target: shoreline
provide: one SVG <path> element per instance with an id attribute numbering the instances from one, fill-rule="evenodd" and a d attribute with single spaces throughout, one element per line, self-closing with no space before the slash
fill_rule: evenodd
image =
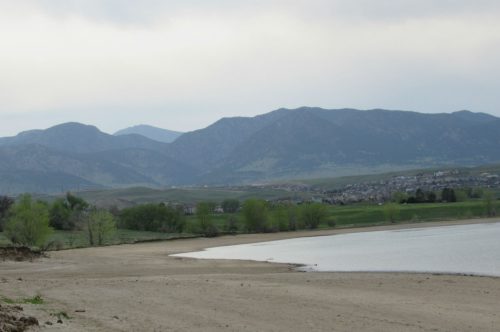
<path id="1" fill-rule="evenodd" d="M 433 227 L 441 227 L 463 225 L 483 224 L 500 222 L 500 217 L 494 218 L 483 218 L 471 219 L 449 220 L 413 222 L 404 223 L 388 224 L 373 226 L 364 226 L 326 229 L 304 230 L 269 233 L 248 233 L 232 235 L 226 235 L 210 238 L 201 237 L 197 238 L 183 238 L 161 241 L 158 242 L 181 241 L 190 241 L 196 239 L 206 239 L 215 243 L 206 244 L 209 246 L 195 246 L 191 252 L 196 251 L 202 251 L 211 248 L 243 244 L 258 243 L 298 238 L 314 237 L 366 232 L 413 229 Z M 130 245 L 143 244 L 142 242 L 134 244 L 121 244 L 124 245 Z M 186 252 L 173 252 L 172 254 L 188 253 Z M 86 249 L 84 248 L 68 249 L 71 250 Z"/>
<path id="2" fill-rule="evenodd" d="M 447 222 L 429 222 L 414 224 L 400 224 L 363 228 L 292 232 L 284 233 L 229 235 L 216 238 L 201 238 L 78 249 L 49 252 L 49 257 L 30 262 L 1 262 L 0 298 L 22 299 L 40 295 L 45 304 L 22 304 L 25 313 L 38 318 L 41 326 L 33 331 L 182 331 L 307 331 L 418 331 L 435 329 L 449 331 L 493 331 L 500 326 L 500 278 L 482 276 L 389 272 L 298 272 L 294 265 L 251 261 L 195 259 L 168 256 L 175 253 L 188 252 L 216 246 L 263 242 L 291 238 L 357 232 L 495 222 L 498 218 Z M 62 312 L 68 315 L 59 325 L 54 315 Z"/>
<path id="3" fill-rule="evenodd" d="M 222 260 L 230 260 L 256 262 L 264 262 L 272 264 L 284 264 L 293 266 L 297 272 L 366 273 L 397 273 L 443 275 L 500 278 L 500 274 L 496 271 L 480 271 L 462 269 L 458 266 L 450 269 L 439 269 L 438 264 L 431 267 L 420 267 L 397 269 L 386 268 L 364 269 L 357 265 L 351 266 L 352 270 L 346 267 L 335 269 L 334 265 L 326 269 L 316 268 L 321 262 L 315 261 L 314 254 L 307 259 L 296 259 L 282 252 L 287 249 L 286 244 L 280 244 L 281 241 L 285 241 L 298 239 L 317 238 L 328 236 L 375 232 L 381 232 L 417 229 L 439 228 L 456 226 L 496 224 L 500 221 L 494 217 L 487 220 L 482 219 L 462 221 L 425 223 L 425 227 L 420 227 L 422 224 L 386 225 L 361 229 L 356 228 L 336 230 L 332 229 L 326 231 L 322 230 L 279 233 L 274 236 L 268 236 L 265 240 L 261 237 L 246 239 L 235 244 L 224 241 L 206 246 L 199 250 L 171 254 L 172 257 L 181 257 L 187 259 Z M 253 251 L 251 247 L 259 243 L 272 245 L 280 248 L 281 255 L 274 256 L 272 252 L 258 250 L 259 246 Z M 239 252 L 239 246 L 243 246 L 239 255 L 231 255 L 231 249 L 223 249 L 228 246 Z"/>

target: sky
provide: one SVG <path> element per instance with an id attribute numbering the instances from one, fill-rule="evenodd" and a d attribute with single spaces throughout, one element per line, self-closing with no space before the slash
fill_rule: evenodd
<path id="1" fill-rule="evenodd" d="M 450 112 L 466 109 L 500 116 L 500 0 L 210 0 L 0 0 L 0 136 L 9 136 L 24 130 L 49 127 L 62 122 L 76 121 L 95 125 L 107 133 L 136 124 L 148 124 L 180 131 L 189 131 L 204 127 L 224 116 L 252 116 L 283 107 L 317 106 L 327 108 L 390 109 L 409 110 L 427 113 Z"/>

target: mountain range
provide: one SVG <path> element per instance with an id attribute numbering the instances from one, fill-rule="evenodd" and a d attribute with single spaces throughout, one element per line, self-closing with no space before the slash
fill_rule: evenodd
<path id="1" fill-rule="evenodd" d="M 16 136 L 0 138 L 0 193 L 43 192 L 47 193 L 81 189 L 138 186 L 159 187 L 177 185 L 219 185 L 251 183 L 281 179 L 303 178 L 346 175 L 409 168 L 435 167 L 442 165 L 476 165 L 500 161 L 500 119 L 489 114 L 461 111 L 452 113 L 430 114 L 403 111 L 338 109 L 330 110 L 318 108 L 303 107 L 296 109 L 281 109 L 254 117 L 224 118 L 205 128 L 179 135 L 169 143 L 141 135 L 137 129 L 109 135 L 92 126 L 75 123 L 66 123 L 43 130 L 33 130 L 21 133 Z"/>
<path id="2" fill-rule="evenodd" d="M 138 125 L 130 127 L 117 131 L 114 135 L 116 136 L 132 134 L 138 134 L 156 141 L 167 143 L 170 143 L 174 141 L 180 136 L 182 135 L 182 132 L 174 131 L 160 128 L 148 125 Z"/>

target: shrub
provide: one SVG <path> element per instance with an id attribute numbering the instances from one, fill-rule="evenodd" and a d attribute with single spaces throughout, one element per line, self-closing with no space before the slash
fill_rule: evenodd
<path id="1" fill-rule="evenodd" d="M 102 245 L 115 233 L 116 229 L 116 224 L 113 215 L 109 211 L 102 209 L 97 209 L 93 208 L 86 217 L 87 223 L 87 233 L 90 246 L 95 244 Z"/>
<path id="2" fill-rule="evenodd" d="M 145 231 L 168 232 L 176 232 L 180 233 L 184 230 L 185 224 L 185 219 L 181 210 L 170 206 L 166 206 L 163 204 L 146 204 L 124 209 L 120 214 L 119 225 L 122 228 Z"/>
<path id="3" fill-rule="evenodd" d="M 231 234 L 236 234 L 238 231 L 238 226 L 237 221 L 235 216 L 230 216 L 226 221 L 224 228 L 225 231 Z"/>
<path id="4" fill-rule="evenodd" d="M 7 196 L 0 196 L 0 232 L 3 231 L 3 227 L 5 222 L 7 219 L 10 207 L 14 204 L 14 200 Z"/>
<path id="5" fill-rule="evenodd" d="M 50 208 L 49 212 L 49 216 L 50 226 L 56 229 L 61 230 L 74 230 L 75 226 L 74 218 L 71 218 L 71 211 L 69 207 L 63 199 L 58 199 L 53 202 Z"/>
<path id="6" fill-rule="evenodd" d="M 12 209 L 12 213 L 6 224 L 5 230 L 8 237 L 13 243 L 22 245 L 31 246 L 43 247 L 52 230 L 49 225 L 49 216 L 47 206 L 40 202 L 33 202 L 30 195 L 23 195 L 16 204 L 13 205 Z"/>
<path id="7" fill-rule="evenodd" d="M 483 200 L 484 208 L 486 216 L 491 217 L 496 216 L 495 199 L 493 192 L 489 190 L 485 190 L 483 194 Z"/>
<path id="8" fill-rule="evenodd" d="M 310 204 L 306 204 L 301 207 L 301 211 L 300 216 L 302 222 L 306 228 L 313 229 L 317 228 L 321 223 L 325 222 L 327 215 L 327 209 L 325 205 L 318 203 L 312 203 Z"/>
<path id="9" fill-rule="evenodd" d="M 264 200 L 254 199 L 250 199 L 244 202 L 243 209 L 243 214 L 247 230 L 251 232 L 264 232 L 268 231 L 268 208 L 267 204 Z"/>
<path id="10" fill-rule="evenodd" d="M 384 214 L 386 221 L 393 223 L 397 222 L 396 221 L 399 217 L 400 212 L 400 208 L 398 204 L 392 203 L 386 203 L 383 208 Z"/>
<path id="11" fill-rule="evenodd" d="M 89 205 L 85 200 L 74 195 L 68 192 L 65 197 L 54 201 L 50 207 L 49 214 L 50 225 L 56 229 L 61 230 L 74 230 L 78 228 L 83 228 L 83 218 L 84 212 L 88 209 Z"/>
<path id="12" fill-rule="evenodd" d="M 213 237 L 217 236 L 219 232 L 212 219 L 213 207 L 211 203 L 205 202 L 201 202 L 197 204 L 196 215 L 201 233 L 208 237 Z"/>
<path id="13" fill-rule="evenodd" d="M 233 213 L 237 212 L 240 206 L 240 204 L 239 200 L 235 199 L 227 199 L 222 202 L 221 206 L 225 214 L 226 213 Z"/>
<path id="14" fill-rule="evenodd" d="M 335 217 L 331 217 L 327 219 L 327 225 L 332 228 L 336 226 L 337 222 L 337 218 Z"/>

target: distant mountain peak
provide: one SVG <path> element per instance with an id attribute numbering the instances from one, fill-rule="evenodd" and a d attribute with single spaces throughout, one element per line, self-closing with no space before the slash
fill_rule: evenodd
<path id="1" fill-rule="evenodd" d="M 183 134 L 172 143 L 166 144 L 147 134 L 156 131 L 163 133 L 170 131 L 146 125 L 135 126 L 111 135 L 101 132 L 96 127 L 75 122 L 65 123 L 43 130 L 28 131 L 13 137 L 0 138 L 0 192 L 47 191 L 60 191 L 64 188 L 99 185 L 109 187 L 140 185 L 150 186 L 253 183 L 267 180 L 348 175 L 413 167 L 420 168 L 441 165 L 473 165 L 500 162 L 500 119 L 489 114 L 466 111 L 435 114 L 386 110 L 324 109 L 316 107 L 301 107 L 296 109 L 281 109 L 252 117 L 235 117 L 222 119 L 205 128 Z"/>
<path id="2" fill-rule="evenodd" d="M 184 133 L 178 132 L 153 126 L 144 124 L 140 124 L 117 131 L 114 135 L 117 136 L 135 134 L 141 135 L 150 139 L 161 142 L 166 143 L 170 143 L 174 141 Z"/>

